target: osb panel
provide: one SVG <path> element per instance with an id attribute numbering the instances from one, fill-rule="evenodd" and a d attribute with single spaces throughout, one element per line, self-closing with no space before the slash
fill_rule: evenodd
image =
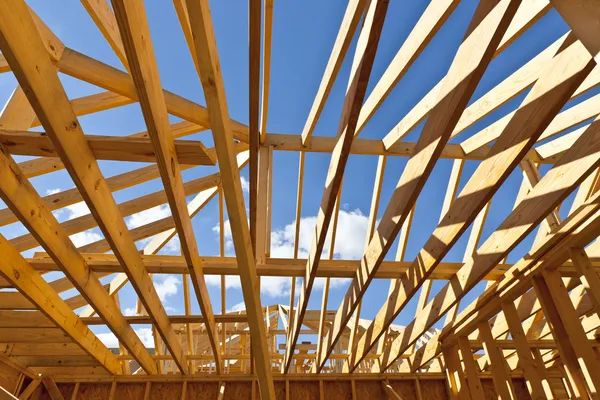
<path id="1" fill-rule="evenodd" d="M 107 400 L 110 394 L 111 384 L 105 383 L 97 384 L 93 384 L 81 383 L 79 389 L 77 398 L 88 400 Z M 129 397 L 130 400 L 137 399 L 134 397 Z M 142 391 L 142 399 L 143 397 L 143 389 Z"/>
<path id="2" fill-rule="evenodd" d="M 444 380 L 420 380 L 419 382 L 423 399 L 424 400 L 428 400 L 447 399 L 449 398 L 446 390 L 446 386 Z"/>
<path id="3" fill-rule="evenodd" d="M 513 385 L 518 399 L 522 399 L 527 400 L 531 399 L 531 397 L 527 389 L 527 387 L 524 379 L 513 379 Z"/>
<path id="4" fill-rule="evenodd" d="M 356 395 L 357 399 L 382 399 L 386 397 L 386 395 L 382 388 L 381 381 L 377 380 L 378 381 L 355 381 Z"/>
<path id="5" fill-rule="evenodd" d="M 289 385 L 290 387 L 290 400 L 318 400 L 320 395 L 319 384 L 318 382 L 310 382 L 294 381 L 290 381 Z"/>
<path id="6" fill-rule="evenodd" d="M 404 400 L 417 400 L 415 385 L 416 384 L 414 380 L 399 380 L 397 381 L 389 381 L 390 385 L 397 394 Z"/>
<path id="7" fill-rule="evenodd" d="M 243 400 L 252 398 L 252 382 L 227 382 L 225 386 L 224 400 L 236 400 L 238 399 Z M 214 393 L 217 393 L 218 387 L 214 389 Z M 258 384 L 256 389 L 257 393 L 257 399 L 258 397 Z"/>
<path id="8" fill-rule="evenodd" d="M 143 400 L 146 384 L 144 383 L 118 383 L 116 386 L 115 399 L 138 400 Z M 109 390 L 103 400 L 107 400 L 110 393 L 110 386 Z"/>
<path id="9" fill-rule="evenodd" d="M 284 400 L 286 399 L 285 392 L 285 382 L 283 381 L 276 381 L 275 383 L 274 381 L 275 397 L 278 400 Z"/>
<path id="10" fill-rule="evenodd" d="M 482 379 L 481 381 L 485 399 L 494 400 L 499 399 L 492 379 Z M 513 386 L 515 390 L 516 397 L 520 400 L 530 400 L 531 398 L 526 388 L 524 380 L 520 379 L 513 379 Z"/>
<path id="11" fill-rule="evenodd" d="M 161 383 L 155 382 L 151 384 L 150 397 L 149 395 L 150 400 L 160 400 L 175 399 L 180 400 L 183 383 Z"/>
<path id="12" fill-rule="evenodd" d="M 57 383 L 57 386 L 61 393 L 65 399 L 70 399 L 72 396 L 75 387 L 75 383 Z M 80 389 L 77 393 L 81 393 Z"/>
<path id="13" fill-rule="evenodd" d="M 218 382 L 195 382 L 197 383 L 188 382 L 187 386 L 186 399 L 189 400 L 216 400 L 218 397 Z"/>
<path id="14" fill-rule="evenodd" d="M 324 398 L 329 399 L 352 400 L 352 390 L 350 381 L 323 381 L 324 393 Z"/>

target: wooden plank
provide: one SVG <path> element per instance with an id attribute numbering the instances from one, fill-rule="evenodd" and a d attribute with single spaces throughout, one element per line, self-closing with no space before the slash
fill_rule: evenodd
<path id="1" fill-rule="evenodd" d="M 236 256 L 240 270 L 241 283 L 250 332 L 251 342 L 262 399 L 266 400 L 275 398 L 270 359 L 261 307 L 254 255 L 252 251 L 250 238 L 243 198 L 240 177 L 235 160 L 229 114 L 211 17 L 208 0 L 188 0 L 187 4 L 191 26 L 193 31 L 196 54 L 202 54 L 198 61 L 200 78 L 210 113 L 210 121 L 221 174 L 222 184 L 230 222 Z"/>
<path id="2" fill-rule="evenodd" d="M 262 264 L 257 264 L 257 276 L 269 276 L 302 277 L 305 271 L 306 259 L 291 259 L 269 258 Z M 157 274 L 186 274 L 187 266 L 182 256 L 165 256 L 143 255 L 144 264 L 150 273 Z M 359 260 L 324 260 L 317 277 L 328 278 L 351 278 L 360 267 Z M 93 272 L 105 274 L 123 272 L 124 269 L 114 255 L 108 254 L 87 253 L 83 256 Z M 211 275 L 240 275 L 235 257 L 212 257 L 206 256 L 201 258 L 205 264 L 205 273 Z M 395 279 L 401 277 L 408 269 L 412 262 L 404 261 L 385 261 L 374 279 Z M 44 253 L 35 253 L 34 257 L 26 260 L 37 270 L 43 273 L 51 271 L 60 271 L 59 267 Z M 464 264 L 460 262 L 442 262 L 432 275 L 430 279 L 447 280 L 456 274 Z M 514 266 L 514 264 L 498 264 L 482 279 L 493 281 L 503 277 L 504 273 Z M 564 277 L 580 277 L 571 262 L 565 262 L 558 268 Z M 597 256 L 590 259 L 594 268 L 600 272 L 600 260 Z"/>
<path id="3" fill-rule="evenodd" d="M 32 123 L 35 118 L 35 114 L 23 90 L 20 86 L 17 86 L 2 110 L 0 117 L 0 128 L 3 129 L 28 130 Z"/>
<path id="4" fill-rule="evenodd" d="M 356 131 L 356 136 L 360 133 L 367 123 L 395 86 L 397 84 L 452 13 L 460 1 L 455 0 L 433 0 L 429 4 L 392 60 L 366 100 L 361 110 L 358 125 Z"/>
<path id="5" fill-rule="evenodd" d="M 496 344 L 491 332 L 489 324 L 487 321 L 482 321 L 478 326 L 480 334 L 486 354 L 490 360 L 490 368 L 492 373 L 492 377 L 498 398 L 502 400 L 516 400 L 517 398 L 512 380 L 509 375 L 509 370 L 504 357 L 501 351 Z"/>
<path id="6" fill-rule="evenodd" d="M 267 133 L 267 124 L 269 100 L 271 71 L 272 38 L 273 16 L 274 0 L 264 0 L 264 11 L 265 15 L 264 19 L 262 41 L 263 51 L 262 66 L 263 64 L 262 73 L 261 102 L 260 133 L 260 142 L 264 143 Z"/>
<path id="7" fill-rule="evenodd" d="M 560 313 L 551 293 L 551 289 L 544 277 L 540 277 L 533 279 L 534 289 L 542 305 L 546 319 L 548 320 L 552 329 L 553 336 L 558 346 L 561 357 L 561 360 L 564 365 L 568 378 L 573 388 L 576 397 L 587 397 L 586 378 L 582 368 L 585 368 L 585 364 L 578 362 L 578 356 L 575 352 L 572 341 L 561 318 Z"/>
<path id="8" fill-rule="evenodd" d="M 0 15 L 7 16 L 0 19 L 0 47 L 7 58 L 19 82 L 24 89 L 32 105 L 65 164 L 75 184 L 83 194 L 88 206 L 97 219 L 104 236 L 110 240 L 115 255 L 126 265 L 130 281 L 144 302 L 145 307 L 154 318 L 159 331 L 178 364 L 186 372 L 185 356 L 174 333 L 169 324 L 167 316 L 128 230 L 90 148 L 58 78 L 56 70 L 48 58 L 44 56 L 45 50 L 23 0 L 11 0 L 1 4 Z"/>
<path id="9" fill-rule="evenodd" d="M 264 146 L 272 146 L 276 150 L 300 152 L 330 153 L 335 146 L 336 141 L 336 137 L 314 136 L 306 147 L 301 146 L 301 136 L 292 134 L 276 134 L 268 133 Z M 380 140 L 355 138 L 351 147 L 350 154 L 366 155 L 383 155 L 395 157 L 402 157 L 411 156 L 415 151 L 417 142 L 399 142 L 387 151 Z M 440 156 L 441 159 L 483 160 L 489 152 L 490 146 L 484 146 L 474 152 L 467 154 L 466 155 L 459 144 L 448 143 L 442 149 Z M 558 138 L 539 147 L 545 148 L 544 156 L 538 153 L 537 148 L 531 150 L 528 156 L 537 163 L 550 164 L 554 164 L 565 147 L 561 145 L 560 149 L 554 149 L 548 143 L 561 143 L 560 138 Z"/>
<path id="10" fill-rule="evenodd" d="M 539 77 L 546 64 L 551 61 L 564 42 L 568 35 L 567 33 L 538 54 L 533 58 L 466 108 L 452 134 L 452 137 L 456 136 L 483 118 L 533 85 Z"/>
<path id="11" fill-rule="evenodd" d="M 568 259 L 568 249 L 574 247 L 583 247 L 596 238 L 596 230 L 600 222 L 600 195 L 596 194 L 588 200 L 564 221 L 555 232 L 547 235 L 546 239 L 512 267 L 498 283 L 489 288 L 479 297 L 477 302 L 469 305 L 460 314 L 453 324 L 444 327 L 437 340 L 430 339 L 424 347 L 410 357 L 414 364 L 420 366 L 439 353 L 439 339 L 451 335 L 467 335 L 475 329 L 478 322 L 484 319 L 486 320 L 498 312 L 502 301 L 512 301 L 527 292 L 531 287 L 532 276 L 548 268 L 556 269 L 556 266 Z"/>
<path id="12" fill-rule="evenodd" d="M 167 194 L 163 191 L 158 191 L 118 204 L 119 210 L 124 217 L 153 208 L 154 207 L 167 203 L 168 199 Z M 219 174 L 217 173 L 188 182 L 184 183 L 184 191 L 186 196 L 216 189 L 220 183 Z M 67 235 L 72 235 L 93 228 L 97 226 L 97 222 L 92 214 L 86 214 L 61 223 L 60 225 Z M 10 243 L 20 252 L 34 248 L 38 246 L 38 241 L 34 235 L 28 233 L 11 239 Z M 44 201 L 45 206 L 48 202 Z"/>
<path id="13" fill-rule="evenodd" d="M 560 318 L 560 322 L 555 319 L 550 319 L 550 325 L 556 329 L 556 325 L 560 323 L 563 325 L 577 357 L 579 364 L 586 379 L 587 385 L 592 393 L 597 393 L 600 382 L 600 361 L 597 355 L 589 344 L 587 337 L 571 301 L 567 291 L 558 272 L 554 271 L 544 271 L 542 275 L 557 312 Z M 548 306 L 548 298 L 539 298 L 545 308 Z"/>
<path id="14" fill-rule="evenodd" d="M 504 256 L 545 218 L 595 167 L 595 163 L 599 160 L 593 155 L 596 150 L 587 153 L 589 144 L 582 143 L 582 147 L 574 146 L 565 155 L 557 166 L 549 171 L 544 177 L 479 249 L 474 257 L 470 259 L 451 281 L 427 307 L 433 314 L 422 313 L 420 317 L 412 321 L 420 327 L 411 331 L 410 338 L 400 336 L 395 343 L 399 349 L 408 347 L 406 342 L 412 343 L 436 321 L 479 280 L 483 273 L 502 260 Z M 577 171 L 577 167 L 570 171 L 576 175 L 571 176 L 560 183 L 561 170 L 566 172 L 570 163 L 585 169 Z M 585 59 L 590 60 L 589 56 L 581 54 L 581 47 L 577 42 L 574 49 L 575 53 L 584 56 L 579 67 L 585 69 Z M 563 60 L 568 64 L 577 59 L 567 51 Z M 594 127 L 587 138 L 593 142 L 596 135 Z M 582 162 L 573 163 L 568 160 L 578 160 Z M 590 171 L 586 169 L 586 165 L 591 167 Z M 394 349 L 394 358 L 398 354 Z M 585 157 L 586 153 L 592 158 Z M 584 153 L 575 155 L 579 151 Z M 591 165 L 586 163 L 592 161 Z"/>
<path id="15" fill-rule="evenodd" d="M 127 73 L 84 55 L 72 49 L 66 48 L 57 65 L 60 71 L 68 75 L 130 98 L 136 100 L 138 99 L 133 80 Z M 165 101 L 169 113 L 198 125 L 207 129 L 211 128 L 208 109 L 168 91 L 163 90 Z M 231 124 L 234 137 L 246 143 L 248 142 L 247 127 L 239 122 L 232 120 Z"/>
<path id="16" fill-rule="evenodd" d="M 158 162 L 151 140 L 144 138 L 86 135 L 85 138 L 96 159 L 103 160 L 129 161 L 140 162 Z M 47 157 L 57 157 L 58 153 L 49 136 L 44 132 L 5 131 L 0 131 L 0 142 L 11 154 Z M 215 165 L 215 159 L 210 156 L 201 141 L 178 140 L 174 142 L 175 146 L 176 159 L 182 164 L 195 165 Z"/>
<path id="17" fill-rule="evenodd" d="M 149 166 L 127 172 L 107 178 L 106 181 L 111 191 L 117 191 L 142 183 L 147 182 L 160 176 L 156 165 Z M 83 201 L 83 197 L 77 188 L 72 188 L 56 193 L 51 194 L 43 197 L 46 207 L 51 210 L 55 210 L 61 208 Z M 0 226 L 11 224 L 18 220 L 9 208 L 0 209 Z M 22 162 L 19 166 L 21 170 L 27 178 L 31 178 L 31 176 Z M 62 166 L 62 162 L 59 164 Z"/>
<path id="18" fill-rule="evenodd" d="M 319 264 L 320 258 L 325 242 L 331 220 L 332 213 L 341 185 L 346 164 L 349 156 L 349 152 L 354 136 L 359 114 L 362 106 L 371 72 L 388 5 L 387 1 L 374 0 L 369 6 L 363 28 L 359 37 L 348 85 L 341 118 L 338 128 L 336 145 L 332 154 L 318 215 L 314 238 L 311 247 L 306 268 L 306 274 L 303 281 L 297 308 L 292 320 L 290 332 L 288 336 L 282 371 L 286 372 L 290 367 L 299 333 Z"/>
<path id="19" fill-rule="evenodd" d="M 426 118 L 430 112 L 438 107 L 443 96 L 440 96 L 446 80 L 450 79 L 448 74 L 429 91 L 403 118 L 383 139 L 384 148 L 388 149 L 397 143 L 416 126 Z M 501 52 L 513 41 L 517 38 L 532 24 L 544 15 L 550 8 L 547 0 L 527 0 L 522 2 L 513 19 L 506 30 L 502 39 L 499 43 L 493 56 L 497 55 Z"/>
<path id="20" fill-rule="evenodd" d="M 250 153 L 249 168 L 249 219 L 250 235 L 254 254 L 256 255 L 257 251 L 257 207 L 259 156 L 260 138 L 259 123 L 260 105 L 261 41 L 261 30 L 262 8 L 262 0 L 248 0 L 248 7 L 249 21 L 248 25 L 249 47 L 249 66 L 248 70 L 249 88 L 249 129 L 248 133 L 249 137 L 249 149 Z"/>
<path id="21" fill-rule="evenodd" d="M 367 0 L 349 0 L 344 16 L 322 79 L 306 122 L 302 132 L 302 145 L 305 146 L 309 143 L 317 123 L 326 101 L 341 67 L 360 20 L 367 4 Z"/>
<path id="22" fill-rule="evenodd" d="M 465 374 L 462 368 L 457 345 L 443 349 L 444 360 L 446 365 L 446 374 L 450 389 L 450 398 L 455 399 L 468 400 L 470 397 L 469 392 L 469 388 L 467 383 Z"/>
<path id="23" fill-rule="evenodd" d="M 0 273 L 25 295 L 31 302 L 37 305 L 39 309 L 87 352 L 101 363 L 106 368 L 113 373 L 119 374 L 121 370 L 120 363 L 116 358 L 98 339 L 86 326 L 80 323 L 78 318 L 71 309 L 33 268 L 9 245 L 5 239 L 0 237 L 0 248 L 2 248 L 3 260 L 0 264 Z M 22 339 L 12 327 L 8 340 Z"/>
<path id="24" fill-rule="evenodd" d="M 33 379 L 25 389 L 19 395 L 19 400 L 26 400 L 30 398 L 30 397 L 41 383 L 43 381 L 39 378 L 37 379 Z"/>
<path id="25" fill-rule="evenodd" d="M 516 349 L 519 361 L 519 365 L 522 369 L 527 383 L 527 387 L 532 398 L 552 398 L 549 383 L 545 376 L 545 370 L 540 370 L 529 347 L 525 333 L 521 324 L 521 319 L 513 302 L 506 302 L 502 304 L 502 309 L 509 327 L 509 330 Z"/>
<path id="26" fill-rule="evenodd" d="M 569 1 L 563 0 L 551 0 L 552 5 L 564 19 L 595 60 L 600 63 L 600 27 L 597 23 L 600 18 L 600 6 L 596 1 L 590 0 L 573 0 Z"/>
<path id="27" fill-rule="evenodd" d="M 538 141 L 544 140 L 559 134 L 568 129 L 589 119 L 597 116 L 600 112 L 600 95 L 597 95 L 575 105 L 563 111 L 554 118 L 539 138 Z M 465 140 L 460 144 L 465 153 L 469 153 L 495 140 L 504 129 L 513 116 L 515 112 L 513 111 Z M 571 34 L 570 38 L 574 38 Z"/>
<path id="28" fill-rule="evenodd" d="M 151 141 L 157 157 L 157 162 L 180 242 L 182 254 L 188 264 L 190 275 L 202 314 L 205 318 L 205 325 L 215 360 L 216 373 L 220 373 L 222 366 L 219 347 L 218 334 L 197 245 L 186 202 L 186 195 L 179 163 L 176 158 L 176 144 L 170 132 L 170 125 L 165 100 L 163 95 L 155 57 L 150 37 L 150 33 L 143 1 L 130 1 L 114 0 L 113 5 L 134 81 Z"/>
<path id="29" fill-rule="evenodd" d="M 49 395 L 52 400 L 64 400 L 64 397 L 63 397 L 54 380 L 51 376 L 42 376 L 42 381 Z"/>
<path id="30" fill-rule="evenodd" d="M 115 16 L 107 0 L 81 0 L 82 4 L 98 28 L 113 50 L 125 68 L 129 69 L 123 43 L 120 36 Z"/>
<path id="31" fill-rule="evenodd" d="M 418 140 L 416 152 L 409 159 L 373 237 L 370 242 L 361 261 L 361 267 L 353 279 L 339 309 L 329 340 L 325 358 L 319 360 L 319 367 L 322 368 L 335 343 L 339 340 L 341 332 L 372 280 L 383 259 L 392 245 L 402 225 L 416 202 L 417 198 L 439 157 L 442 148 L 447 142 L 454 127 L 481 77 L 518 6 L 516 2 L 507 1 L 501 2 L 490 1 L 480 3 L 451 66 L 440 95 L 440 102 L 437 108 L 431 112 Z M 359 340 L 357 357 L 351 369 L 353 370 L 366 352 L 360 344 L 370 338 L 378 340 L 381 335 L 373 336 L 366 334 Z"/>
<path id="32" fill-rule="evenodd" d="M 479 371 L 470 345 L 467 337 L 460 337 L 458 340 L 458 344 L 464 366 L 468 386 L 471 399 L 483 399 L 484 395 L 479 375 Z"/>
<path id="33" fill-rule="evenodd" d="M 559 54 L 547 67 L 507 126 L 500 137 L 496 140 L 487 158 L 481 162 L 457 198 L 420 251 L 414 262 L 395 292 L 381 308 L 365 336 L 370 338 L 369 343 L 361 344 L 360 355 L 365 355 L 402 310 L 439 263 L 476 218 L 542 133 L 553 116 L 557 114 L 593 66 L 589 58 L 582 57 L 579 63 L 573 63 L 573 69 L 564 68 L 572 62 L 573 54 L 578 55 L 579 46 L 575 46 Z M 557 77 L 560 72 L 564 73 L 564 85 L 555 87 Z"/>
<path id="34" fill-rule="evenodd" d="M 570 252 L 571 259 L 574 265 L 581 277 L 582 284 L 589 296 L 595 309 L 600 313 L 600 277 L 596 271 L 593 268 L 590 260 L 583 248 L 572 248 Z"/>

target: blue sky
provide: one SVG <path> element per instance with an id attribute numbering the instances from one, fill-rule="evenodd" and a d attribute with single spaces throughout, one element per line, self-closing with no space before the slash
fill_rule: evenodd
<path id="1" fill-rule="evenodd" d="M 299 134 L 302 130 L 322 76 L 346 6 L 343 0 L 275 1 L 268 132 Z M 465 0 L 458 7 L 384 103 L 359 136 L 363 138 L 380 139 L 445 75 L 477 4 L 476 0 Z M 212 0 L 211 5 L 230 113 L 233 118 L 248 123 L 248 71 L 247 2 L 235 0 Z M 145 1 L 163 87 L 201 104 L 206 103 L 171 1 Z M 358 258 L 362 253 L 377 157 L 352 155 L 348 161 L 342 195 L 342 209 L 336 249 L 336 258 Z M 28 0 L 30 5 L 67 46 L 118 68 L 122 66 L 80 3 L 75 0 L 62 0 L 59 4 L 45 0 Z M 476 100 L 568 30 L 567 26 L 555 12 L 551 11 L 491 63 L 472 99 Z M 299 154 L 291 152 L 274 152 L 273 233 L 273 257 L 290 255 L 290 233 L 293 229 Z M 428 4 L 425 0 L 391 0 L 369 86 L 370 92 Z M 437 224 L 452 162 L 442 159 L 436 166 L 419 199 L 406 255 L 407 261 L 414 258 Z M 319 208 L 330 155 L 309 152 L 306 156 L 305 178 L 302 214 L 301 253 L 309 249 L 312 231 L 310 224 Z M 125 135 L 146 129 L 138 103 L 79 118 L 86 134 Z M 354 47 L 353 43 L 314 134 L 324 136 L 334 136 L 338 125 Z M 218 255 L 218 204 L 216 198 L 192 220 L 201 255 Z M 510 212 L 521 181 L 521 172 L 516 170 L 496 195 L 484 229 L 483 241 Z M 183 313 L 183 301 L 180 277 L 161 276 L 155 278 L 166 307 L 173 313 Z M 406 162 L 406 158 L 390 157 L 387 163 L 378 218 L 383 213 Z M 376 280 L 368 290 L 363 304 L 361 318 L 371 319 L 386 299 L 390 281 Z M 289 279 L 263 279 L 262 305 L 289 302 Z M 42 196 L 57 189 L 64 190 L 74 186 L 65 170 L 31 180 Z M 522 94 L 459 135 L 454 141 L 461 141 L 517 107 L 526 94 Z M 102 89 L 60 74 L 68 95 L 74 98 L 103 91 Z M 114 193 L 119 203 L 161 189 L 160 179 Z M 141 167 L 145 164 L 101 161 L 100 165 L 106 177 Z M 330 292 L 329 309 L 337 309 L 349 282 L 336 279 Z M 127 219 L 130 226 L 168 215 L 168 205 Z M 0 102 L 5 103 L 17 84 L 11 74 L 1 74 L 0 79 Z M 242 301 L 240 285 L 230 278 L 227 294 L 227 309 L 232 309 Z M 446 261 L 461 261 L 468 237 L 467 233 L 446 257 Z M 121 290 L 120 297 L 123 309 L 134 307 L 136 298 L 129 284 Z M 186 181 L 217 171 L 211 167 L 197 167 L 183 173 Z M 0 232 L 9 238 L 24 234 L 24 229 L 19 223 L 0 228 Z M 64 220 L 86 211 L 84 207 L 76 206 L 56 213 L 59 219 Z M 216 313 L 221 309 L 218 283 L 208 286 Z M 398 317 L 397 324 L 406 324 L 414 317 L 414 304 L 410 304 Z M 531 244 L 531 237 L 510 254 L 511 263 L 525 254 Z M 211 132 L 203 132 L 185 138 L 200 140 L 212 148 Z M 461 180 L 461 188 L 477 166 L 476 162 L 468 161 Z M 320 308 L 321 289 L 314 290 L 308 307 Z M 416 141 L 422 127 L 421 123 L 404 141 Z M 97 237 L 99 230 L 93 230 L 76 238 L 82 240 Z M 567 105 L 573 105 L 599 92 L 592 91 Z M 433 295 L 446 283 L 441 281 L 434 284 Z M 387 258 L 393 260 L 396 250 L 395 244 Z M 480 292 L 474 291 L 464 304 Z M 56 279 L 61 274 L 55 273 L 48 279 Z M 193 300 L 194 313 L 200 310 Z M 247 179 L 247 169 L 241 175 Z"/>

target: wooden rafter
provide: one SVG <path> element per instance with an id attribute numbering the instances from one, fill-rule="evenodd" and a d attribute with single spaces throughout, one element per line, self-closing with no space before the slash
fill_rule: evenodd
<path id="1" fill-rule="evenodd" d="M 302 288 L 288 337 L 283 370 L 287 371 L 290 367 L 301 325 L 318 268 L 319 262 L 328 231 L 333 209 L 340 189 L 346 164 L 349 156 L 349 152 L 354 136 L 360 111 L 371 72 L 388 5 L 387 0 L 375 0 L 370 3 L 361 33 L 359 37 L 341 117 L 338 129 L 336 146 L 333 152 L 326 180 L 325 187 L 317 219 L 317 225 L 306 268 L 306 274 L 302 284 Z"/>
<path id="2" fill-rule="evenodd" d="M 196 54 L 203 54 L 198 60 L 198 69 L 205 96 L 210 111 L 210 121 L 220 168 L 223 189 L 233 236 L 233 240 L 241 275 L 242 289 L 249 321 L 253 350 L 262 398 L 270 399 L 275 397 L 271 373 L 270 357 L 268 352 L 265 329 L 261 310 L 255 261 L 251 243 L 243 199 L 240 176 L 236 165 L 228 110 L 223 83 L 208 1 L 204 0 L 187 0 L 187 6 L 194 39 Z"/>
<path id="3" fill-rule="evenodd" d="M 131 281 L 145 303 L 146 308 L 154 317 L 160 332 L 181 368 L 186 371 L 185 358 L 170 326 L 157 294 L 143 265 L 134 243 L 113 198 L 109 188 L 101 174 L 97 163 L 87 142 L 58 77 L 55 69 L 46 55 L 46 51 L 24 2 L 20 0 L 13 0 L 4 3 L 0 16 L 0 47 L 8 60 L 21 85 L 25 89 L 28 99 L 60 154 L 76 185 L 82 193 L 88 206 L 97 219 L 106 237 L 110 239 L 114 252 L 127 267 L 127 271 Z M 35 65 L 28 61 L 37 60 Z"/>

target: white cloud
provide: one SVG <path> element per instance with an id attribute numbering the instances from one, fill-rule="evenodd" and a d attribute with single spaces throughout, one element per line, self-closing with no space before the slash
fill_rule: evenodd
<path id="1" fill-rule="evenodd" d="M 228 314 L 230 312 L 234 312 L 243 311 L 247 308 L 245 308 L 245 304 L 244 302 L 240 302 L 240 303 L 235 304 L 232 308 L 227 310 Z"/>
<path id="2" fill-rule="evenodd" d="M 157 206 L 131 215 L 131 216 L 126 219 L 126 223 L 129 229 L 133 229 L 138 227 L 161 219 L 167 217 L 171 215 L 171 211 L 168 205 L 164 203 L 164 205 Z"/>
<path id="3" fill-rule="evenodd" d="M 138 336 L 144 345 L 149 348 L 154 348 L 154 342 L 152 328 L 141 328 L 133 330 Z M 105 344 L 109 348 L 118 348 L 119 345 L 118 340 L 112 332 L 106 333 L 100 333 L 96 334 L 100 341 Z"/>
<path id="4" fill-rule="evenodd" d="M 81 232 L 71 235 L 70 238 L 73 243 L 76 247 L 80 247 L 97 241 L 102 239 L 102 236 L 92 230 L 89 230 Z"/>
<path id="5" fill-rule="evenodd" d="M 132 307 L 130 308 L 126 308 L 124 311 L 124 315 L 127 316 L 132 316 L 137 315 L 136 310 L 136 308 Z"/>
<path id="6" fill-rule="evenodd" d="M 96 334 L 96 335 L 101 342 L 105 344 L 108 348 L 118 348 L 119 344 L 117 339 L 115 335 L 111 332 L 107 333 L 100 333 Z"/>
<path id="7" fill-rule="evenodd" d="M 368 218 L 359 210 L 350 211 L 340 210 L 336 234 L 334 259 L 360 259 L 364 253 L 364 249 L 368 222 Z M 293 258 L 294 241 L 296 221 L 281 228 L 273 230 L 271 234 L 271 257 L 278 258 Z M 307 258 L 313 239 L 317 217 L 301 217 L 298 246 L 298 258 Z M 224 222 L 226 249 L 229 255 L 233 255 L 233 243 L 230 223 L 228 219 Z M 324 246 L 324 254 L 328 254 L 331 234 L 330 232 Z M 212 228 L 213 232 L 219 234 L 220 228 L 218 225 Z"/>
<path id="8" fill-rule="evenodd" d="M 335 250 L 334 259 L 360 259 L 364 253 L 364 249 L 368 222 L 368 218 L 359 210 L 350 211 L 340 210 L 334 250 Z M 273 230 L 271 234 L 271 258 L 293 258 L 295 227 L 295 221 L 282 228 Z M 263 276 L 261 280 L 261 293 L 271 297 L 289 296 L 291 288 L 291 279 L 287 277 Z M 301 218 L 298 246 L 298 258 L 307 258 L 313 239 L 317 218 L 317 216 Z M 234 255 L 231 227 L 228 219 L 224 224 L 227 255 Z M 227 277 L 226 288 L 241 288 L 241 283 L 238 277 Z M 207 284 L 220 287 L 220 276 L 206 276 Z M 347 283 L 349 279 L 333 279 L 329 282 L 331 288 L 342 286 Z M 314 288 L 318 290 L 324 286 L 325 279 L 319 278 L 314 282 Z M 329 254 L 330 236 L 326 241 L 323 255 Z M 220 230 L 220 226 L 215 226 L 212 231 L 218 234 Z M 296 279 L 298 285 L 300 280 Z"/>
<path id="9" fill-rule="evenodd" d="M 155 287 L 158 295 L 161 301 L 165 302 L 167 297 L 173 296 L 178 293 L 178 288 L 181 284 L 181 280 L 177 276 L 173 275 L 158 275 L 157 278 L 160 282 L 154 282 Z"/>
<path id="10" fill-rule="evenodd" d="M 364 248 L 368 222 L 368 218 L 359 210 L 350 211 L 340 210 L 339 215 L 334 248 L 335 252 L 334 257 L 340 259 L 360 259 L 364 253 Z M 293 258 L 294 238 L 296 225 L 295 221 L 282 228 L 274 230 L 271 235 L 271 256 L 277 258 Z M 309 217 L 301 218 L 298 242 L 298 256 L 301 258 L 306 258 L 310 250 L 315 232 L 317 217 Z M 326 241 L 325 240 L 324 254 L 328 254 L 330 242 L 330 232 Z"/>
<path id="11" fill-rule="evenodd" d="M 54 189 L 50 189 L 46 190 L 46 195 L 52 195 L 60 192 L 61 190 L 60 188 L 56 188 Z"/>
<path id="12" fill-rule="evenodd" d="M 155 348 L 154 344 L 153 333 L 152 328 L 141 328 L 134 330 L 135 332 L 141 340 L 144 345 L 149 348 Z"/>
<path id="13" fill-rule="evenodd" d="M 248 182 L 245 178 L 246 177 L 241 176 L 241 184 L 243 192 L 244 192 L 248 193 L 250 188 L 249 180 Z"/>

